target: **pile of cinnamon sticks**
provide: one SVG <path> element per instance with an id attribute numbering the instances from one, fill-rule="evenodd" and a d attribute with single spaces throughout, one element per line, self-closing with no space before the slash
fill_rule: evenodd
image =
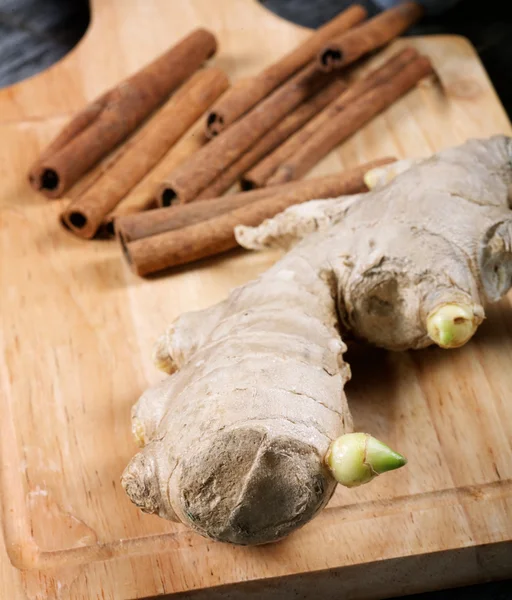
<path id="1" fill-rule="evenodd" d="M 388 158 L 341 173 L 316 179 L 299 180 L 328 153 L 434 71 L 429 60 L 412 48 L 405 48 L 361 77 L 361 60 L 405 31 L 421 17 L 422 8 L 414 2 L 406 2 L 367 21 L 365 9 L 355 4 L 311 35 L 304 43 L 258 75 L 230 87 L 228 78 L 219 68 L 203 65 L 216 51 L 217 43 L 213 34 L 201 28 L 193 32 L 145 68 L 110 90 L 75 116 L 29 171 L 30 185 L 50 198 L 72 196 L 62 214 L 62 222 L 75 234 L 84 238 L 117 233 L 125 256 L 136 273 L 143 275 L 219 253 L 236 246 L 233 231 L 236 224 L 257 225 L 293 204 L 309 200 L 365 191 L 363 176 L 370 167 L 393 160 Z M 238 182 L 244 191 L 221 196 Z"/>

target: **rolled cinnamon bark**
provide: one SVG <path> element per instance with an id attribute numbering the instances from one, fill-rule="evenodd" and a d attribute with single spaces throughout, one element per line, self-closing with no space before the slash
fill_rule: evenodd
<path id="1" fill-rule="evenodd" d="M 244 205 L 275 193 L 295 192 L 298 196 L 302 193 L 308 196 L 314 197 L 318 190 L 327 190 L 330 195 L 335 193 L 340 180 L 339 175 L 330 175 L 322 178 L 311 179 L 304 181 L 295 181 L 270 188 L 264 188 L 229 195 L 204 201 L 200 200 L 189 203 L 160 208 L 143 213 L 119 218 L 115 222 L 115 230 L 118 235 L 122 229 L 123 237 L 127 242 L 150 236 L 170 230 L 177 229 L 189 224 L 223 213 L 222 207 L 226 207 L 230 210 Z M 382 159 L 390 162 L 394 159 Z M 368 171 L 371 168 L 367 165 Z"/>
<path id="2" fill-rule="evenodd" d="M 225 170 L 284 117 L 308 97 L 332 80 L 332 76 L 318 71 L 313 63 L 303 69 L 254 108 L 246 115 L 234 124 L 220 136 L 216 137 L 170 174 L 161 185 L 158 195 L 159 204 L 165 206 L 177 203 L 185 203 L 193 200 Z"/>
<path id="3" fill-rule="evenodd" d="M 221 98 L 208 114 L 206 121 L 206 133 L 208 137 L 212 137 L 222 131 L 248 111 L 301 68 L 311 61 L 327 42 L 365 19 L 368 13 L 361 5 L 353 5 L 313 33 L 306 41 L 281 59 L 264 70 L 257 76 L 250 78 L 233 87 L 225 97 Z"/>
<path id="4" fill-rule="evenodd" d="M 214 35 L 205 29 L 197 29 L 157 59 L 101 96 L 75 116 L 43 153 L 27 175 L 33 188 L 51 198 L 60 197 L 67 190 L 88 170 L 127 136 L 207 59 L 215 53 L 217 45 Z"/>
<path id="5" fill-rule="evenodd" d="M 340 174 L 330 175 L 322 177 L 294 182 L 272 187 L 229 195 L 218 198 L 161 208 L 143 213 L 120 217 L 115 222 L 115 232 L 127 242 L 183 227 L 212 217 L 245 205 L 270 195 L 294 194 L 294 198 L 299 202 L 318 197 L 332 197 L 347 193 L 348 185 L 352 185 L 352 177 L 354 189 L 362 190 L 366 187 L 358 169 L 351 169 Z M 359 169 L 363 175 L 372 168 L 393 162 L 394 158 L 384 158 L 362 165 Z"/>
<path id="6" fill-rule="evenodd" d="M 119 202 L 158 162 L 169 149 L 230 84 L 224 72 L 216 68 L 210 68 L 196 73 L 141 130 L 138 140 L 82 195 L 74 200 L 63 213 L 63 218 L 68 227 L 76 234 L 86 239 L 94 236 L 105 217 Z"/>
<path id="7" fill-rule="evenodd" d="M 208 201 L 199 201 L 186 204 L 154 209 L 146 212 L 118 217 L 115 221 L 115 232 L 121 243 L 125 244 L 132 241 L 153 236 L 164 232 L 177 230 L 192 224 L 206 220 L 255 201 L 244 197 L 246 194 L 235 194 L 212 199 Z"/>
<path id="8" fill-rule="evenodd" d="M 407 64 L 420 55 L 415 48 L 407 47 L 393 56 L 376 69 L 371 71 L 362 78 L 354 82 L 316 116 L 248 171 L 244 175 L 241 180 L 242 189 L 251 189 L 265 186 L 276 171 L 291 156 L 306 144 L 311 137 L 329 122 L 350 103 L 369 90 L 389 80 Z"/>
<path id="9" fill-rule="evenodd" d="M 158 184 L 167 173 L 178 166 L 200 148 L 208 142 L 204 130 L 204 121 L 201 117 L 190 130 L 167 153 L 162 159 L 104 219 L 101 226 L 101 234 L 105 237 L 115 237 L 114 221 L 120 217 L 152 209 L 157 207 L 155 192 Z"/>
<path id="10" fill-rule="evenodd" d="M 336 79 L 311 97 L 307 99 L 277 125 L 261 138 L 244 154 L 224 171 L 206 188 L 197 196 L 196 201 L 208 198 L 216 198 L 231 187 L 246 171 L 279 145 L 325 107 L 347 87 L 346 81 Z"/>
<path id="11" fill-rule="evenodd" d="M 241 224 L 254 226 L 284 210 L 291 205 L 300 203 L 316 198 L 326 198 L 365 191 L 364 174 L 373 167 L 392 161 L 394 159 L 382 159 L 333 176 L 302 181 L 300 186 L 283 191 L 276 188 L 243 193 L 218 199 L 222 201 L 239 197 L 261 194 L 265 191 L 270 194 L 201 222 L 193 221 L 201 216 L 195 210 L 198 205 L 210 205 L 218 200 L 202 201 L 189 205 L 158 209 L 162 215 L 165 210 L 170 217 L 166 225 L 174 228 L 164 232 L 130 241 L 119 231 L 123 252 L 133 270 L 140 275 L 145 275 L 171 267 L 187 263 L 223 252 L 235 247 L 234 227 Z M 183 213 L 192 208 L 194 217 L 188 220 L 189 224 L 179 229 L 175 229 L 176 223 L 171 217 L 174 210 L 181 225 L 187 223 L 187 219 L 183 219 Z M 147 215 L 143 214 L 133 215 L 140 218 Z M 148 216 L 157 211 L 149 211 Z"/>
<path id="12" fill-rule="evenodd" d="M 318 54 L 317 59 L 319 68 L 328 71 L 344 67 L 354 62 L 362 56 L 383 46 L 404 32 L 421 18 L 424 12 L 423 7 L 416 2 L 407 1 L 381 13 L 364 23 L 331 40 Z"/>
<path id="13" fill-rule="evenodd" d="M 358 98 L 356 102 L 351 102 L 333 118 L 326 123 L 286 160 L 267 181 L 267 185 L 274 185 L 300 178 L 334 148 L 353 134 L 377 115 L 393 104 L 398 99 L 410 90 L 423 78 L 433 73 L 433 68 L 428 58 L 421 56 L 406 65 L 387 82 L 373 88 Z"/>

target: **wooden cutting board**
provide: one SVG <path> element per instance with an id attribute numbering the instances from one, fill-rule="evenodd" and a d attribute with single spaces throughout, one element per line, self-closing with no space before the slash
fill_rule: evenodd
<path id="1" fill-rule="evenodd" d="M 231 287 L 251 279 L 271 264 L 277 254 L 236 253 L 151 280 L 141 280 L 128 271 L 114 242 L 77 240 L 58 226 L 61 201 L 49 202 L 31 191 L 25 180 L 27 167 L 73 112 L 126 74 L 133 72 L 197 25 L 206 25 L 218 35 L 221 49 L 214 62 L 235 78 L 251 75 L 299 43 L 308 32 L 279 19 L 252 0 L 97 0 L 92 2 L 92 23 L 85 37 L 66 59 L 37 77 L 0 92 L 0 255 L 2 291 L 0 297 L 0 403 L 1 494 L 6 552 L 18 571 L 2 556 L 0 574 L 1 598 L 98 598 L 118 600 L 156 595 L 201 590 L 192 598 L 350 598 L 366 600 L 512 575 L 512 368 L 512 309 L 508 299 L 488 310 L 488 319 L 472 342 L 458 351 L 427 350 L 413 353 L 388 353 L 368 349 L 349 352 L 354 377 L 347 390 L 357 429 L 371 432 L 407 456 L 409 465 L 353 492 L 342 488 L 318 518 L 285 541 L 268 547 L 240 548 L 210 542 L 177 525 L 137 512 L 118 484 L 121 472 L 136 449 L 130 434 L 129 409 L 142 390 L 162 377 L 150 364 L 150 349 L 159 332 L 182 311 L 201 308 L 222 299 Z M 327 173 L 384 155 L 421 156 L 472 137 L 511 132 L 510 124 L 471 45 L 462 38 L 439 36 L 410 40 L 433 59 L 440 79 L 420 86 L 324 160 L 310 175 Z"/>

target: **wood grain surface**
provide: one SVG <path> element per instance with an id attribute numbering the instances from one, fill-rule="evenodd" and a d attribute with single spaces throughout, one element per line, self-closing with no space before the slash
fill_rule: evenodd
<path id="1" fill-rule="evenodd" d="M 120 488 L 119 475 L 136 449 L 130 434 L 129 409 L 142 390 L 162 377 L 151 365 L 150 350 L 158 334 L 182 311 L 202 308 L 223 298 L 232 287 L 251 279 L 275 261 L 277 253 L 235 253 L 155 279 L 140 280 L 127 269 L 114 242 L 83 242 L 64 231 L 58 223 L 61 201 L 50 202 L 32 192 L 25 179 L 27 168 L 72 112 L 119 79 L 134 71 L 197 25 L 206 25 L 218 35 L 221 49 L 213 63 L 226 69 L 233 79 L 252 74 L 296 45 L 308 33 L 275 17 L 252 0 L 150 0 L 98 0 L 92 3 L 92 24 L 84 39 L 68 57 L 44 74 L 0 92 L 0 282 L 0 347 L 1 459 L 0 482 L 6 552 L 19 571 L 0 558 L 0 598 L 100 598 L 117 600 L 173 593 L 178 598 L 306 597 L 370 599 L 508 576 L 512 570 L 512 404 L 508 399 L 512 382 L 512 309 L 508 299 L 488 310 L 488 319 L 472 342 L 456 352 L 431 349 L 414 353 L 389 353 L 353 347 L 347 356 L 355 376 L 347 389 L 357 429 L 369 431 L 408 457 L 408 466 L 355 491 L 340 489 L 322 515 L 283 542 L 267 547 L 237 548 L 204 540 L 183 527 L 137 512 Z M 461 37 L 414 38 L 411 42 L 433 59 L 440 81 L 427 81 L 325 159 L 309 176 L 324 174 L 382 156 L 421 156 L 472 137 L 511 132 L 510 124 L 471 46 Z"/>

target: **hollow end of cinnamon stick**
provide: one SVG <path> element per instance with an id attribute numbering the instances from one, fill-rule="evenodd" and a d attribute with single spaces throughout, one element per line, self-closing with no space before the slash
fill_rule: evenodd
<path id="1" fill-rule="evenodd" d="M 158 195 L 159 201 L 159 207 L 169 207 L 175 204 L 179 201 L 177 192 L 172 188 L 168 186 L 163 185 L 159 191 Z"/>
<path id="2" fill-rule="evenodd" d="M 63 213 L 60 219 L 62 224 L 69 230 L 79 237 L 86 239 L 92 239 L 98 231 L 98 227 L 94 220 L 94 218 L 87 214 L 87 211 L 79 208 L 74 208 L 70 205 Z"/>
<path id="3" fill-rule="evenodd" d="M 264 158 L 245 173 L 240 179 L 239 184 L 242 191 L 248 191 L 265 188 L 267 184 L 267 180 L 271 177 L 266 173 L 263 175 L 258 171 L 261 164 L 270 157 L 274 156 L 274 152 L 272 152 Z M 275 166 L 272 171 L 273 174 L 278 167 Z"/>
<path id="4" fill-rule="evenodd" d="M 206 124 L 206 136 L 210 139 L 216 136 L 221 133 L 224 127 L 224 119 L 222 115 L 216 112 L 211 112 L 207 115 Z"/>
<path id="5" fill-rule="evenodd" d="M 334 45 L 327 47 L 322 51 L 320 57 L 320 68 L 326 72 L 329 72 L 335 69 L 340 68 L 343 63 L 343 54 L 342 50 Z"/>
<path id="6" fill-rule="evenodd" d="M 240 180 L 240 187 L 242 191 L 249 191 L 254 189 L 257 187 L 254 182 L 250 179 L 243 177 Z"/>
<path id="7" fill-rule="evenodd" d="M 61 178 L 57 170 L 40 165 L 31 170 L 29 174 L 29 183 L 35 190 L 44 194 L 49 198 L 56 198 L 60 196 L 63 191 L 63 187 Z"/>
<path id="8" fill-rule="evenodd" d="M 88 222 L 86 215 L 80 211 L 74 210 L 65 216 L 65 221 L 70 228 L 75 231 L 77 230 L 79 231 L 85 228 Z"/>

